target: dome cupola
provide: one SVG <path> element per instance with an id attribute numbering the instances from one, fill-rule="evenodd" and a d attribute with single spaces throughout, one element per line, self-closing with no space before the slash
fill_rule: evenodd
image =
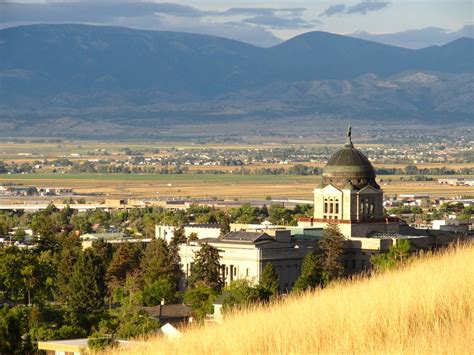
<path id="1" fill-rule="evenodd" d="M 351 188 L 360 189 L 368 184 L 378 189 L 380 188 L 375 179 L 375 171 L 372 165 L 366 156 L 359 150 L 354 147 L 351 137 L 351 127 L 349 126 L 347 133 L 346 142 L 344 147 L 333 154 L 324 168 L 322 184 L 325 186 L 330 184 L 341 189 Z"/>

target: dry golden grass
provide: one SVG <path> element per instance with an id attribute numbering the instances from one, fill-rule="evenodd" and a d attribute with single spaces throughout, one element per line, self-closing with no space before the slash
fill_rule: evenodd
<path id="1" fill-rule="evenodd" d="M 188 329 L 178 341 L 159 338 L 152 339 L 146 346 L 129 350 L 114 350 L 122 354 L 306 354 L 313 353 L 336 354 L 346 353 L 381 354 L 474 354 L 474 246 L 451 249 L 443 255 L 423 258 L 400 270 L 389 272 L 371 278 L 345 282 L 326 289 L 289 298 L 268 307 L 259 307 L 229 316 L 222 325 L 209 325 Z"/>

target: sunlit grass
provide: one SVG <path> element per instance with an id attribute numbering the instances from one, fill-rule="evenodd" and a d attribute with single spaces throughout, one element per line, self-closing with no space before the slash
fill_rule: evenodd
<path id="1" fill-rule="evenodd" d="M 402 269 L 385 273 L 369 279 L 362 279 L 344 282 L 322 290 L 288 298 L 268 307 L 258 307 L 240 312 L 228 317 L 222 325 L 209 325 L 188 329 L 179 340 L 169 340 L 158 337 L 150 340 L 146 346 L 120 352 L 139 354 L 255 354 L 365 353 L 378 354 L 382 353 L 431 354 L 474 354 L 474 246 L 450 250 L 442 255 L 423 258 Z"/>

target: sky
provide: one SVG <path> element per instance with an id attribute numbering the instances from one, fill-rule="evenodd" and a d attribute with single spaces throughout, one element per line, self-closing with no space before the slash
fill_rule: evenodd
<path id="1" fill-rule="evenodd" d="M 224 1 L 220 0 L 196 1 L 168 1 L 94 0 L 17 0 L 16 2 L 0 0 L 0 28 L 37 23 L 79 23 L 121 26 L 140 29 L 180 31 L 221 36 L 267 47 L 308 31 L 323 31 L 341 34 L 352 34 L 361 38 L 370 39 L 408 47 L 420 47 L 432 44 L 443 44 L 462 35 L 473 36 L 474 6 L 473 0 L 391 0 L 347 1 L 343 0 L 329 1 L 300 1 L 278 0 L 269 2 L 249 1 Z M 471 26 L 465 28 L 460 35 L 456 32 L 465 26 Z"/>

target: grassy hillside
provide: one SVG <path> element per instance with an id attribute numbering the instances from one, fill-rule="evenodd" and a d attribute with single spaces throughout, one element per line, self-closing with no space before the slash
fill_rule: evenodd
<path id="1" fill-rule="evenodd" d="M 474 246 L 450 250 L 443 255 L 424 258 L 413 263 L 404 269 L 383 274 L 376 277 L 342 283 L 321 291 L 290 298 L 272 306 L 249 310 L 227 318 L 224 324 L 207 326 L 188 330 L 180 340 L 152 339 L 145 348 L 134 350 L 136 354 L 158 354 L 264 354 L 353 353 L 394 353 L 425 354 L 431 353 L 461 354 L 474 353 Z"/>

